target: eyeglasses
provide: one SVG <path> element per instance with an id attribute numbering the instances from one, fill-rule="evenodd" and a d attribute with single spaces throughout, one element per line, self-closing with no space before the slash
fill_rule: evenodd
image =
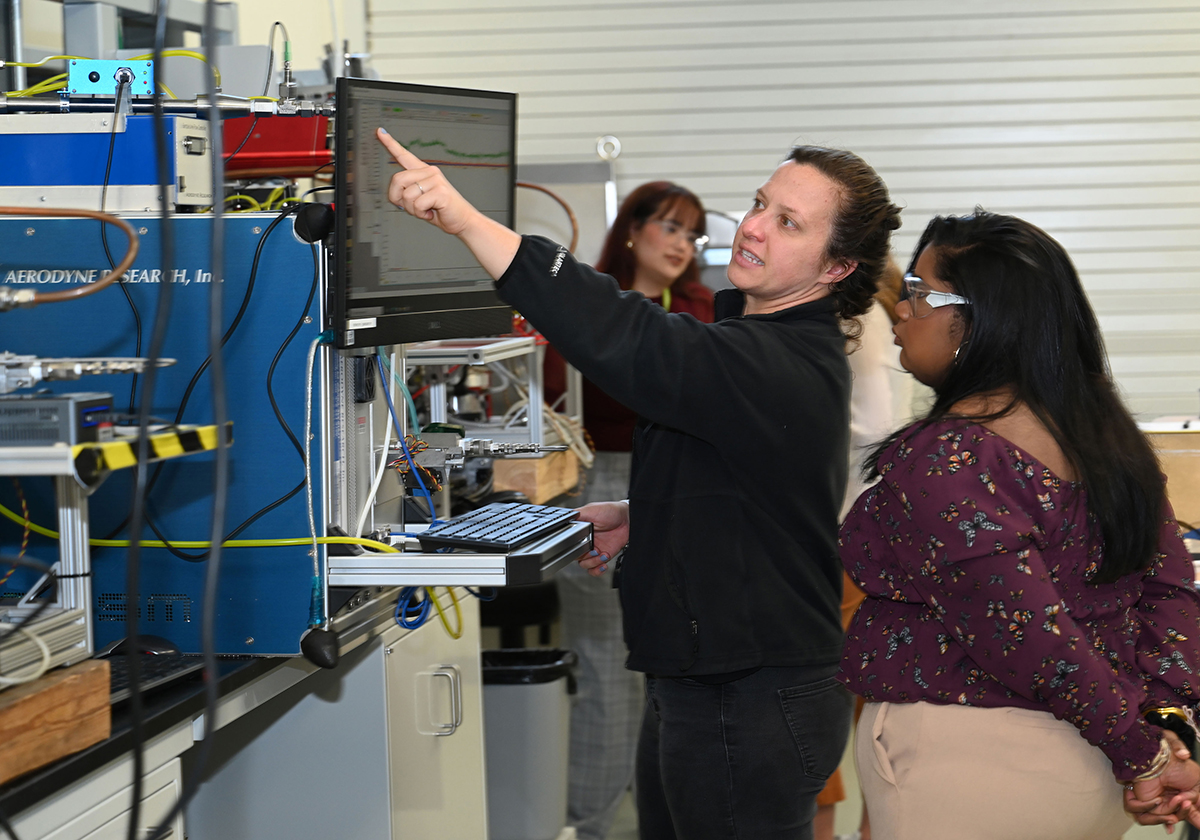
<path id="1" fill-rule="evenodd" d="M 935 291 L 928 288 L 920 277 L 910 274 L 903 277 L 903 292 L 900 299 L 909 301 L 914 317 L 919 318 L 927 317 L 937 308 L 949 305 L 970 305 L 969 301 L 964 297 L 951 293 Z"/>
<path id="2" fill-rule="evenodd" d="M 656 219 L 651 222 L 659 227 L 667 238 L 678 238 L 689 241 L 697 255 L 701 253 L 709 242 L 709 237 L 705 235 L 700 235 L 696 231 L 690 230 L 671 219 Z"/>

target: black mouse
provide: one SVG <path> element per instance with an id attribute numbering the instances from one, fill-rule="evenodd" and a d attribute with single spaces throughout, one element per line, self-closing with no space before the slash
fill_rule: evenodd
<path id="1" fill-rule="evenodd" d="M 144 634 L 138 634 L 137 639 L 137 648 L 142 654 L 155 655 L 180 653 L 180 649 L 171 641 L 161 636 Z M 121 655 L 128 652 L 128 637 L 123 637 L 107 645 L 95 655 L 98 657 Z"/>

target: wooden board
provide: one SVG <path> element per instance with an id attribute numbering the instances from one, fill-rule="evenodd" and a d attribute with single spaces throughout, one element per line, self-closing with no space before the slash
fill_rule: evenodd
<path id="1" fill-rule="evenodd" d="M 570 450 L 550 453 L 540 458 L 521 458 L 495 459 L 493 466 L 495 491 L 508 490 L 519 491 L 526 495 L 532 504 L 542 504 L 574 488 L 579 482 L 579 465 L 577 456 Z"/>
<path id="2" fill-rule="evenodd" d="M 0 694 L 0 784 L 110 737 L 111 721 L 109 662 L 102 660 L 89 660 L 70 667 L 56 670 L 31 683 L 10 688 Z"/>
<path id="3" fill-rule="evenodd" d="M 1159 433 L 1151 433 L 1147 435 L 1158 456 L 1162 470 L 1167 476 L 1167 495 L 1177 519 L 1200 528 L 1200 430 Z"/>

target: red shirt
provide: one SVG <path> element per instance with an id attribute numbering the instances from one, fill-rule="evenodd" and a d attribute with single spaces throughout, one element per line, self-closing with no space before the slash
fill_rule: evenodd
<path id="1" fill-rule="evenodd" d="M 585 378 L 583 384 L 584 425 L 591 437 L 597 451 L 630 451 L 636 416 L 634 412 L 615 400 Z M 671 297 L 670 312 L 688 314 L 705 323 L 712 323 L 714 319 L 713 291 L 700 284 L 693 284 L 689 289 L 689 298 L 674 292 Z M 552 405 L 566 390 L 565 362 L 560 354 L 551 346 L 547 346 L 543 370 L 545 398 L 547 403 Z M 661 304 L 661 298 L 649 298 L 653 302 Z"/>

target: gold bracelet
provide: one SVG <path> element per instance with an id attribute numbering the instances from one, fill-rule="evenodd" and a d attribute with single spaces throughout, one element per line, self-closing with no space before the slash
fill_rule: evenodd
<path id="1" fill-rule="evenodd" d="M 1134 777 L 1133 782 L 1141 782 L 1151 780 L 1161 776 L 1170 760 L 1171 754 L 1171 749 L 1165 737 L 1160 740 L 1160 748 L 1159 752 L 1152 761 L 1148 770 L 1138 776 Z"/>

